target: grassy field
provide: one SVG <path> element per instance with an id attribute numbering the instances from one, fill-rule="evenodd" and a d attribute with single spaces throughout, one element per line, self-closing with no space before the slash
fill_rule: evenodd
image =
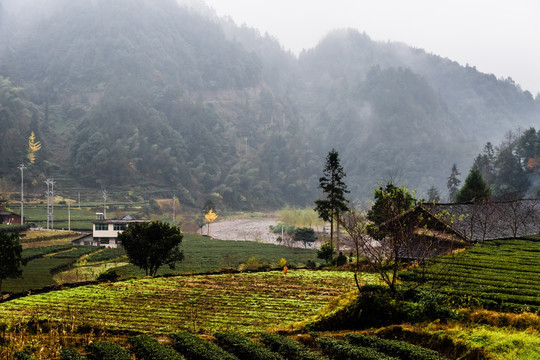
<path id="1" fill-rule="evenodd" d="M 92 230 L 92 222 L 96 217 L 96 212 L 103 212 L 103 203 L 94 203 L 84 202 L 79 208 L 78 204 L 73 204 L 68 208 L 68 204 L 54 204 L 54 224 L 50 223 L 50 228 L 59 229 L 69 229 L 88 230 Z M 30 203 L 25 205 L 24 210 L 25 219 L 26 223 L 33 223 L 46 229 L 47 221 L 47 203 Z M 111 218 L 118 218 L 126 214 L 133 214 L 140 210 L 142 206 L 146 204 L 145 202 L 133 203 L 124 202 L 120 203 L 107 203 L 107 215 Z"/>
<path id="2" fill-rule="evenodd" d="M 3 281 L 2 292 L 17 292 L 30 290 L 61 283 L 94 280 L 103 272 L 110 269 L 115 269 L 124 278 L 144 276 L 144 271 L 128 263 L 123 249 L 102 249 L 94 247 L 83 247 L 73 248 L 70 242 L 72 238 L 71 233 L 58 231 L 28 231 L 29 236 L 23 244 L 24 248 L 23 257 L 31 259 L 23 269 L 23 277 L 16 279 L 7 279 Z M 291 248 L 281 246 L 244 241 L 230 241 L 212 240 L 208 237 L 195 234 L 185 234 L 181 246 L 185 257 L 184 261 L 176 264 L 176 268 L 172 270 L 167 266 L 160 268 L 158 274 L 206 273 L 225 268 L 249 268 L 254 270 L 263 267 L 276 268 L 281 258 L 285 259 L 288 265 L 305 265 L 308 260 L 316 261 L 316 250 Z M 37 248 L 36 244 L 46 245 Z"/>
<path id="3" fill-rule="evenodd" d="M 174 277 L 133 279 L 114 283 L 104 283 L 25 297 L 0 304 L 0 318 L 12 324 L 26 321 L 32 318 L 46 319 L 55 322 L 73 323 L 77 326 L 87 325 L 98 328 L 159 333 L 181 330 L 212 332 L 219 330 L 232 330 L 242 332 L 262 331 L 270 327 L 291 325 L 317 313 L 332 299 L 354 289 L 354 280 L 349 272 L 295 270 L 284 274 L 278 271 L 269 272 L 214 275 L 199 275 Z M 366 282 L 376 282 L 376 276 L 368 274 L 362 279 Z"/>
<path id="4" fill-rule="evenodd" d="M 57 284 L 54 278 L 55 274 L 67 269 L 76 263 L 81 256 L 97 250 L 95 247 L 80 247 L 74 248 L 70 246 L 60 245 L 56 246 L 37 248 L 31 248 L 23 251 L 23 257 L 35 257 L 39 257 L 28 262 L 23 268 L 23 274 L 22 278 L 12 279 L 5 279 L 2 284 L 2 292 L 9 292 L 13 293 L 35 289 Z"/>
<path id="5" fill-rule="evenodd" d="M 212 240 L 208 237 L 195 234 L 185 234 L 180 248 L 184 251 L 184 260 L 176 265 L 176 269 L 172 270 L 166 266 L 159 269 L 158 274 L 204 273 L 224 268 L 237 268 L 242 264 L 248 263 L 253 269 L 263 266 L 276 267 L 280 259 L 284 258 L 288 265 L 305 265 L 308 260 L 322 262 L 316 258 L 316 250 L 309 249 L 291 248 L 282 246 L 246 241 L 230 241 Z M 143 276 L 144 272 L 133 266 L 129 265 L 116 269 L 124 276 Z"/>
<path id="6" fill-rule="evenodd" d="M 454 301 L 456 307 L 479 307 L 501 311 L 520 312 L 534 312 L 540 314 L 540 239 L 533 237 L 531 238 L 487 241 L 474 247 L 454 258 L 450 257 L 443 257 L 437 260 L 428 275 L 433 288 L 444 293 Z M 405 279 L 415 279 L 415 272 L 411 270 L 410 274 L 405 274 Z M 442 266 L 446 269 L 442 279 L 437 277 Z M 451 280 L 450 284 L 439 280 Z"/>
<path id="7" fill-rule="evenodd" d="M 99 340 L 101 330 L 134 331 L 160 336 L 180 330 L 208 334 L 223 331 L 253 334 L 270 329 L 299 330 L 306 319 L 331 313 L 354 298 L 354 281 L 350 272 L 293 270 L 286 275 L 279 271 L 212 275 L 196 275 L 133 279 L 112 283 L 104 283 L 25 297 L 0 304 L 0 326 L 6 326 L 9 338 L 24 337 L 26 343 L 34 341 L 39 335 L 32 335 L 28 330 L 9 332 L 41 320 L 40 326 L 48 323 L 57 324 L 60 330 L 53 334 L 70 333 L 78 343 Z M 450 270 L 445 273 L 451 275 L 452 283 L 432 282 L 432 290 L 444 292 L 459 311 L 459 317 L 446 323 L 436 321 L 431 323 L 394 325 L 378 329 L 365 329 L 363 333 L 393 340 L 402 340 L 418 345 L 432 347 L 450 359 L 540 359 L 540 317 L 537 313 L 540 300 L 538 281 L 540 277 L 540 241 L 536 238 L 488 241 L 467 250 L 451 261 L 444 257 L 434 263 L 433 276 L 442 266 Z M 182 244 L 187 260 L 176 271 L 193 273 L 225 267 L 237 267 L 241 264 L 275 265 L 281 257 L 290 263 L 301 264 L 316 257 L 313 250 L 291 249 L 266 244 L 212 240 L 206 237 L 188 234 Z M 122 251 L 100 250 L 85 255 L 81 248 L 79 253 L 57 251 L 40 260 L 63 261 L 74 255 L 80 260 L 75 271 L 84 272 L 93 267 L 97 274 L 105 264 L 122 260 Z M 323 340 L 324 346 L 354 352 L 343 341 Z M 129 265 L 118 268 L 124 274 L 141 275 L 140 271 Z M 362 274 L 364 283 L 380 283 L 375 274 Z M 416 273 L 412 270 L 405 273 L 404 279 L 411 279 Z M 39 249 L 25 249 L 28 254 L 37 253 Z M 336 338 L 336 334 L 321 334 L 325 336 Z M 128 346 L 125 338 L 118 343 Z M 54 346 L 67 342 L 59 339 Z M 161 273 L 171 272 L 167 267 Z"/>

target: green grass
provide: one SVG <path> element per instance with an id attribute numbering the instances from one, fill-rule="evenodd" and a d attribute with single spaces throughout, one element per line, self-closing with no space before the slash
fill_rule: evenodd
<path id="1" fill-rule="evenodd" d="M 35 289 L 57 284 L 53 277 L 56 269 L 66 268 L 75 263 L 80 256 L 98 250 L 94 247 L 79 247 L 75 248 L 63 246 L 54 246 L 50 247 L 25 249 L 23 252 L 23 258 L 42 256 L 44 257 L 37 258 L 30 261 L 23 267 L 23 273 L 22 278 L 14 279 L 5 279 L 2 284 L 2 293 L 13 293 Z"/>
<path id="2" fill-rule="evenodd" d="M 100 273 L 113 268 L 123 277 L 134 277 L 145 276 L 144 271 L 128 263 L 123 249 L 102 249 L 95 247 L 72 247 L 68 245 L 26 248 L 23 252 L 23 258 L 33 258 L 53 253 L 46 259 L 37 259 L 29 261 L 23 269 L 23 277 L 18 279 L 8 279 L 3 283 L 2 292 L 17 292 L 30 290 L 60 283 L 95 280 Z M 171 270 L 167 265 L 158 270 L 159 275 L 168 274 L 203 273 L 211 272 L 227 267 L 238 268 L 240 264 L 250 261 L 255 264 L 264 265 L 275 268 L 281 258 L 285 258 L 288 264 L 303 265 L 309 260 L 316 260 L 316 250 L 294 248 L 244 241 L 231 241 L 211 240 L 207 237 L 194 234 L 185 234 L 181 246 L 185 256 L 184 261 L 178 263 L 175 270 Z M 54 269 L 67 268 L 69 264 L 74 264 L 73 268 L 67 269 L 53 276 L 50 271 Z"/>
<path id="3" fill-rule="evenodd" d="M 448 295 L 454 302 L 456 306 L 478 306 L 494 310 L 520 312 L 526 311 L 540 313 L 540 288 L 538 280 L 540 276 L 540 241 L 532 239 L 511 239 L 509 240 L 500 240 L 486 241 L 453 258 L 448 256 L 436 260 L 432 268 L 427 272 L 428 278 L 434 288 Z M 445 268 L 444 281 L 451 280 L 450 285 L 437 277 L 440 268 Z M 404 273 L 405 279 L 414 280 L 416 274 L 414 270 Z"/>
<path id="4" fill-rule="evenodd" d="M 354 289 L 354 281 L 351 273 L 343 272 L 296 270 L 285 275 L 280 271 L 218 275 L 204 275 L 135 279 L 113 283 L 104 283 L 25 297 L 0 304 L 0 318 L 13 322 L 26 321 L 33 317 L 79 325 L 87 325 L 114 330 L 125 330 L 160 333 L 182 330 L 207 332 L 224 331 L 254 332 L 273 327 L 291 325 L 315 314 L 332 299 Z M 367 276 L 366 281 L 376 281 L 374 276 Z"/>
<path id="5" fill-rule="evenodd" d="M 185 258 L 182 262 L 178 263 L 175 270 L 171 270 L 169 267 L 165 266 L 159 269 L 158 274 L 205 273 L 228 267 L 237 268 L 240 264 L 245 263 L 248 259 L 253 258 L 261 265 L 268 265 L 273 268 L 277 267 L 278 262 L 282 258 L 286 259 L 288 265 L 305 265 L 308 260 L 316 261 L 316 250 L 309 249 L 291 248 L 270 244 L 266 244 L 247 241 L 233 241 L 211 240 L 208 237 L 195 234 L 185 234 L 180 248 L 183 250 Z M 125 277 L 136 276 L 144 276 L 144 272 L 131 264 L 117 269 L 120 274 Z"/>
<path id="6" fill-rule="evenodd" d="M 463 327 L 459 326 L 450 327 L 434 332 L 442 335 L 451 337 L 458 340 L 463 341 L 472 348 L 481 348 L 489 354 L 490 358 L 495 360 L 520 359 L 527 360 L 536 359 L 540 359 L 540 337 L 538 332 L 533 330 L 529 331 L 518 331 L 508 328 L 495 328 L 484 325 L 480 326 Z"/>
<path id="7" fill-rule="evenodd" d="M 54 225 L 54 229 L 68 229 L 68 219 L 69 219 L 71 229 L 88 230 L 92 230 L 92 223 L 96 217 L 96 212 L 103 212 L 103 203 L 87 203 L 82 203 L 80 209 L 78 204 L 72 204 L 68 210 L 67 204 L 54 204 L 54 224 L 50 224 L 51 229 Z M 26 223 L 33 223 L 44 228 L 47 226 L 47 204 L 35 204 L 26 204 L 24 208 L 24 212 Z M 117 215 L 128 213 L 133 213 L 136 206 L 140 206 L 141 203 L 109 203 L 107 207 L 107 215 L 114 217 Z"/>

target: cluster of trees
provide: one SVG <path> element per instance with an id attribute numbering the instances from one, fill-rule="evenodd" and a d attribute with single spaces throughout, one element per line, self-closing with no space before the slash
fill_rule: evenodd
<path id="1" fill-rule="evenodd" d="M 511 132 L 507 133 L 505 141 L 495 148 L 491 142 L 486 143 L 484 151 L 475 158 L 473 165 L 462 187 L 458 188 L 461 182 L 456 164 L 453 165 L 452 170 L 447 182 L 449 200 L 460 203 L 476 201 L 494 200 L 498 201 L 520 199 L 528 197 L 538 197 L 540 193 L 539 175 L 540 165 L 540 132 L 531 127 L 525 131 Z"/>
<path id="2" fill-rule="evenodd" d="M 212 193 L 224 207 L 248 209 L 310 204 L 316 197 L 318 165 L 334 143 L 346 150 L 340 155 L 349 173 L 351 197 L 358 201 L 370 197 L 369 189 L 394 173 L 403 183 L 413 183 L 423 193 L 433 184 L 444 184 L 445 165 L 453 161 L 466 164 L 478 149 L 473 133 L 484 139 L 495 135 L 487 131 L 528 123 L 540 113 L 540 102 L 508 80 L 502 81 L 451 61 L 400 44 L 378 43 L 354 30 L 334 32 L 296 59 L 273 39 L 227 21 L 181 7 L 174 0 L 71 2 L 67 0 L 38 1 L 47 11 L 20 19 L 6 10 L 0 45 L 0 152 L 0 176 L 16 181 L 15 166 L 25 159 L 25 144 L 32 131 L 43 146 L 31 169 L 34 178 L 63 177 L 88 187 L 133 186 L 174 190 L 185 205 L 197 206 Z M 493 188 L 494 194 L 512 191 L 499 184 Z"/>

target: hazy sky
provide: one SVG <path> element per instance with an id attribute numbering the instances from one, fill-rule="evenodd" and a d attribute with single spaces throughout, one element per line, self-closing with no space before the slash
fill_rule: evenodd
<path id="1" fill-rule="evenodd" d="M 458 62 L 462 65 L 476 66 L 479 71 L 494 74 L 498 78 L 510 77 L 525 90 L 529 90 L 534 96 L 540 92 L 540 0 L 534 0 L 330 0 L 204 0 L 210 7 L 214 8 L 219 16 L 229 16 L 239 25 L 245 24 L 277 38 L 285 48 L 297 53 L 315 46 L 322 37 L 332 29 L 352 27 L 367 34 L 375 41 L 397 41 Z"/>

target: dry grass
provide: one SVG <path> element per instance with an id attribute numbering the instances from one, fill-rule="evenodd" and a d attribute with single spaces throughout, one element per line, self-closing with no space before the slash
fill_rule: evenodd
<path id="1" fill-rule="evenodd" d="M 71 243 L 71 241 L 81 236 L 78 232 L 73 231 L 61 230 L 28 230 L 24 232 L 25 237 L 21 238 L 21 242 L 24 248 L 32 248 L 49 246 L 69 244 Z"/>
<path id="2" fill-rule="evenodd" d="M 536 331 L 540 331 L 540 316 L 532 313 L 523 313 L 519 314 L 511 313 L 505 313 L 486 310 L 474 309 L 465 309 L 461 311 L 465 317 L 465 321 L 469 323 L 487 325 L 498 328 L 503 327 L 511 327 L 517 329 L 528 329 Z"/>

